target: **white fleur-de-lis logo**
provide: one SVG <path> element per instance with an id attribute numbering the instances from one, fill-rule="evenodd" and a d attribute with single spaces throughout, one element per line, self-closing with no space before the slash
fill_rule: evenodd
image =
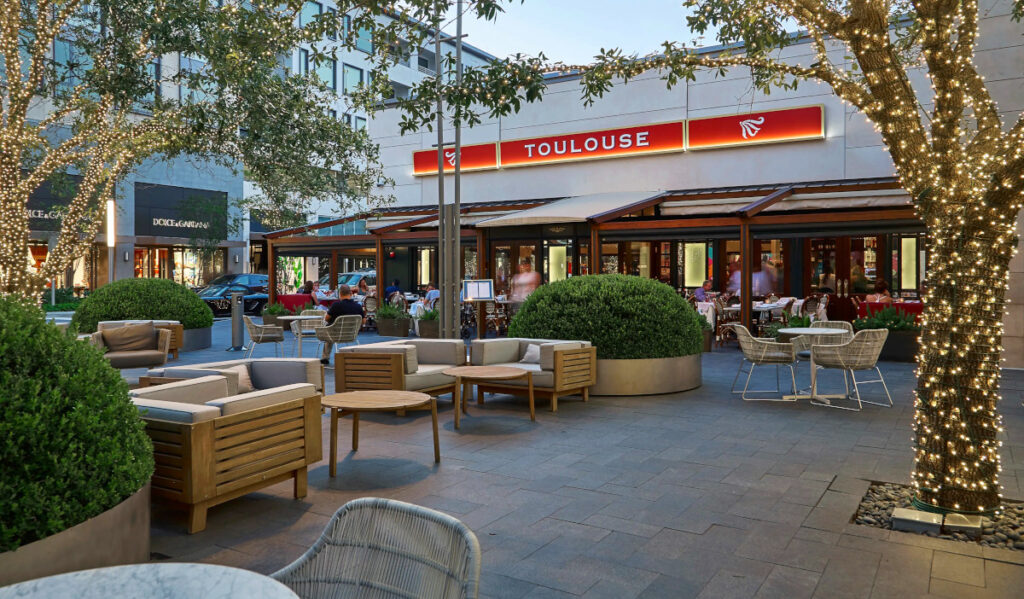
<path id="1" fill-rule="evenodd" d="M 765 121 L 765 117 L 761 117 L 756 119 L 748 119 L 740 122 L 740 126 L 742 131 L 742 135 L 744 139 L 755 137 L 760 130 Z"/>
<path id="2" fill-rule="evenodd" d="M 455 166 L 456 158 L 456 152 L 453 150 L 448 150 L 444 152 L 445 158 L 449 165 L 453 167 Z"/>

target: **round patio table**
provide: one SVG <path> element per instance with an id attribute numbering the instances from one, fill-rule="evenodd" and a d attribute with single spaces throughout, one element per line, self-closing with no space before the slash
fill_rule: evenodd
<path id="1" fill-rule="evenodd" d="M 789 328 L 782 328 L 778 330 L 780 342 L 787 342 L 799 336 L 805 335 L 809 336 L 832 335 L 842 334 L 844 331 L 840 329 L 817 327 L 791 327 Z"/>
<path id="2" fill-rule="evenodd" d="M 108 599 L 114 597 L 121 599 L 191 599 L 199 597 L 206 599 L 233 599 L 241 597 L 259 597 L 263 599 L 298 599 L 297 595 L 286 586 L 270 577 L 242 569 L 209 564 L 185 563 L 150 563 L 93 569 L 45 577 L 0 588 L 0 599 L 49 599 L 57 597 L 73 597 L 77 599 Z"/>
<path id="3" fill-rule="evenodd" d="M 322 315 L 297 315 L 279 316 L 276 320 L 290 323 L 294 321 L 314 321 L 318 320 L 323 322 L 327 313 L 325 311 Z M 302 346 L 301 342 L 303 335 L 297 335 L 297 349 L 298 357 L 303 357 Z"/>
<path id="4" fill-rule="evenodd" d="M 446 369 L 442 373 L 456 378 L 454 395 L 455 413 L 454 425 L 457 430 L 460 426 L 460 412 L 467 412 L 466 408 L 470 385 L 474 382 L 527 378 L 529 407 L 531 421 L 535 421 L 535 407 L 532 371 L 523 368 L 504 366 L 459 366 Z"/>

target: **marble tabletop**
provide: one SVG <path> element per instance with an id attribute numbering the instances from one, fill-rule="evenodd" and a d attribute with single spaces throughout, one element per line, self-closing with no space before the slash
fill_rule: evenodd
<path id="1" fill-rule="evenodd" d="M 269 577 L 246 570 L 216 565 L 188 563 L 150 563 L 93 569 L 46 577 L 0 588 L 0 599 L 39 599 L 64 597 L 82 599 L 175 599 L 181 598 L 232 599 L 247 597 L 258 597 L 262 599 L 297 599 L 297 595 L 286 586 Z"/>

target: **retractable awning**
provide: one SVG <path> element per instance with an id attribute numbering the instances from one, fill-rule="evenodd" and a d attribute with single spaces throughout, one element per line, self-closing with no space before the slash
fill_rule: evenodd
<path id="1" fill-rule="evenodd" d="M 477 228 L 554 224 L 578 222 L 585 222 L 590 218 L 597 215 L 658 196 L 662 192 L 654 191 L 615 192 L 592 194 L 570 197 L 532 208 L 484 220 L 475 224 Z"/>

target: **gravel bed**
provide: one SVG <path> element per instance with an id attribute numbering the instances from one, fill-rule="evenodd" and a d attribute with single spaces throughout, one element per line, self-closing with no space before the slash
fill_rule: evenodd
<path id="1" fill-rule="evenodd" d="M 986 517 L 982 519 L 983 533 L 980 539 L 974 539 L 963 533 L 953 532 L 948 534 L 932 533 L 923 533 L 938 538 L 978 543 L 988 546 L 1016 550 L 1024 550 L 1024 504 L 1007 502 L 1003 512 L 990 518 Z M 891 516 L 896 507 L 912 508 L 912 500 L 913 488 L 906 485 L 887 483 L 874 483 L 869 488 L 861 502 L 854 520 L 858 524 L 873 526 L 886 529 L 892 529 Z"/>

